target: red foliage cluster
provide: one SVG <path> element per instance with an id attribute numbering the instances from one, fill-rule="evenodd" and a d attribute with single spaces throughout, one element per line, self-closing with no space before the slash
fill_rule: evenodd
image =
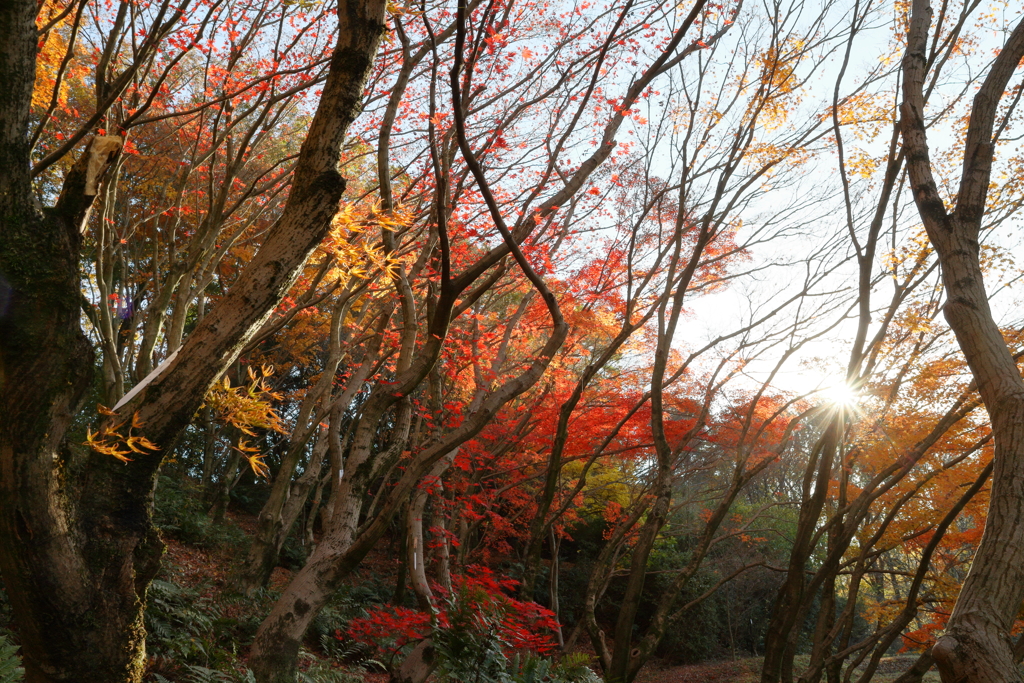
<path id="1" fill-rule="evenodd" d="M 459 628 L 484 635 L 492 632 L 505 645 L 508 652 L 527 651 L 542 655 L 552 653 L 557 646 L 551 634 L 557 627 L 554 613 L 538 604 L 516 600 L 507 594 L 519 582 L 499 575 L 486 567 L 471 565 L 466 568 L 466 574 L 453 576 L 453 589 L 451 593 L 438 586 L 433 587 L 444 602 L 436 617 L 434 628 L 441 629 Z M 393 654 L 410 643 L 429 637 L 432 629 L 430 614 L 402 607 L 387 605 L 370 611 L 365 617 L 351 621 L 345 637 L 370 645 Z"/>

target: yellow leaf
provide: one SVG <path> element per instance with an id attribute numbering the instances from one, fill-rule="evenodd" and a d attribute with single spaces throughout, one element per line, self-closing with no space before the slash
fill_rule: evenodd
<path id="1" fill-rule="evenodd" d="M 146 449 L 155 451 L 160 449 L 159 447 L 145 437 L 141 436 L 136 437 L 136 442 Z"/>
<path id="2" fill-rule="evenodd" d="M 127 463 L 132 461 L 132 459 L 126 456 L 127 451 L 114 450 L 108 453 L 120 461 Z"/>
<path id="3" fill-rule="evenodd" d="M 263 455 L 256 455 L 252 456 L 246 456 L 251 468 L 256 476 L 267 478 L 269 474 L 269 467 L 262 461 Z"/>

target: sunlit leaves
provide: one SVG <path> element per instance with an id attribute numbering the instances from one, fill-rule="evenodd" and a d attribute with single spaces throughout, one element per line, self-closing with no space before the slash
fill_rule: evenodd
<path id="1" fill-rule="evenodd" d="M 93 450 L 99 453 L 111 456 L 125 463 L 129 462 L 139 455 L 147 455 L 160 449 L 144 436 L 138 433 L 145 426 L 135 413 L 130 422 L 126 420 L 116 421 L 117 413 L 105 408 L 101 404 L 97 409 L 100 415 L 109 418 L 115 418 L 103 421 L 100 430 L 92 433 L 91 427 L 87 427 L 86 444 Z"/>
<path id="2" fill-rule="evenodd" d="M 36 62 L 36 76 L 32 96 L 32 105 L 34 109 L 42 111 L 50 104 L 57 86 L 57 79 L 69 48 L 68 34 L 74 14 L 65 12 L 69 3 L 64 0 L 45 0 L 41 5 L 37 19 L 38 28 L 50 27 L 41 37 Z M 67 77 L 71 75 L 65 72 L 65 78 L 61 84 L 56 95 L 58 105 L 65 105 L 67 100 L 68 84 Z M 80 73 L 80 69 L 73 68 L 71 74 Z"/>
<path id="3" fill-rule="evenodd" d="M 796 71 L 807 54 L 804 41 L 794 36 L 789 36 L 782 45 L 769 47 L 756 57 L 755 64 L 759 72 L 760 84 L 763 100 L 763 116 L 759 118 L 760 124 L 769 130 L 783 126 L 789 114 L 800 101 L 802 95 L 799 91 L 800 79 Z"/>
<path id="4" fill-rule="evenodd" d="M 267 477 L 270 473 L 269 467 L 264 463 L 263 459 L 265 456 L 258 447 L 252 446 L 244 439 L 240 439 L 237 446 L 232 447 L 236 450 L 245 458 L 253 472 L 258 477 Z"/>
<path id="5" fill-rule="evenodd" d="M 379 273 L 393 278 L 397 265 L 394 256 L 387 254 L 379 238 L 380 230 L 393 231 L 408 229 L 414 219 L 413 213 L 400 205 L 390 212 L 382 211 L 379 206 L 371 203 L 353 204 L 346 203 L 332 219 L 331 230 L 320 249 L 334 257 L 337 276 L 345 279 L 354 278 L 365 279 Z"/>
<path id="6" fill-rule="evenodd" d="M 233 426 L 243 433 L 252 436 L 257 436 L 257 430 L 267 430 L 282 433 L 288 432 L 272 403 L 281 400 L 282 396 L 271 389 L 267 380 L 273 373 L 273 369 L 264 365 L 258 372 L 251 367 L 247 368 L 248 378 L 248 385 L 231 386 L 230 378 L 226 376 L 209 391 L 203 404 L 214 411 L 218 419 Z"/>

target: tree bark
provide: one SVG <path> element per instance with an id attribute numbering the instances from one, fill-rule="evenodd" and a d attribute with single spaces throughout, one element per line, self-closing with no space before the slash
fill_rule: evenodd
<path id="1" fill-rule="evenodd" d="M 430 637 L 419 642 L 404 660 L 397 671 L 393 673 L 390 679 L 392 683 L 424 683 L 438 666 L 436 650 Z"/>
<path id="2" fill-rule="evenodd" d="M 923 679 L 924 675 L 932 668 L 934 661 L 930 649 L 920 654 L 918 658 L 908 670 L 895 679 L 894 683 L 920 683 Z"/>
<path id="3" fill-rule="evenodd" d="M 233 589 L 248 596 L 258 589 L 266 586 L 279 558 L 280 551 L 299 513 L 318 478 L 324 456 L 328 448 L 328 434 L 324 432 L 318 435 L 304 475 L 294 482 L 292 480 L 307 444 L 317 426 L 308 424 L 318 409 L 328 409 L 331 402 L 334 380 L 343 356 L 344 319 L 353 297 L 350 292 L 342 296 L 336 304 L 333 312 L 328 356 L 318 384 L 307 393 L 300 407 L 286 454 L 272 484 L 270 495 L 260 512 L 257 527 L 247 558 L 231 581 Z M 382 335 L 377 335 L 368 343 L 364 359 L 335 402 L 346 407 L 370 373 L 379 349 Z"/>
<path id="4" fill-rule="evenodd" d="M 163 452 L 140 454 L 128 464 L 72 444 L 82 438 L 70 430 L 93 376 L 93 349 L 80 328 L 80 257 L 82 228 L 103 173 L 87 167 L 95 138 L 65 179 L 63 190 L 53 209 L 39 208 L 30 178 L 29 111 L 35 74 L 37 2 L 30 0 L 0 2 L 0 78 L 6 94 L 0 105 L 0 205 L 0 566 L 22 644 L 28 682 L 141 681 L 146 661 L 143 613 L 146 590 L 158 567 L 162 546 L 151 521 L 152 495 Z M 107 426 L 135 419 L 143 426 L 134 432 L 167 449 L 191 419 L 207 391 L 286 292 L 304 262 L 329 228 L 345 183 L 335 168 L 346 129 L 359 112 L 363 86 L 384 29 L 384 1 L 341 2 L 339 43 L 320 105 L 301 153 L 288 206 L 232 290 L 200 324 L 163 371 L 121 406 Z M 113 161 L 109 153 L 100 162 L 101 169 Z"/>
<path id="5" fill-rule="evenodd" d="M 104 169 L 88 171 L 90 145 L 68 173 L 57 206 L 43 211 L 34 198 L 29 172 L 28 115 L 35 70 L 36 2 L 28 0 L 0 5 L 0 31 L 5 36 L 0 53 L 0 77 L 6 93 L 0 108 L 0 158 L 5 170 L 0 176 L 0 502 L 0 566 L 21 641 L 27 682 L 139 680 L 145 660 L 141 604 L 162 548 L 151 527 L 148 511 L 153 481 L 109 457 L 96 463 L 65 438 L 92 378 L 93 350 L 79 326 L 81 300 L 78 261 L 83 224 Z M 89 501 L 119 500 L 115 507 L 83 505 L 83 488 L 71 485 L 92 469 L 94 487 Z"/>
<path id="6" fill-rule="evenodd" d="M 260 512 L 259 523 L 246 560 L 231 582 L 232 589 L 249 597 L 257 590 L 267 586 L 271 575 L 279 560 L 281 551 L 313 488 L 319 479 L 328 444 L 326 430 L 319 437 L 312 450 L 304 473 L 295 482 L 291 481 L 297 462 L 297 457 L 293 457 L 299 450 L 293 443 L 286 458 L 294 460 L 287 468 L 282 467 L 275 480 L 271 497 Z M 281 490 L 285 492 L 278 497 L 274 494 Z"/>
<path id="7" fill-rule="evenodd" d="M 966 137 L 962 177 L 953 212 L 948 212 L 932 175 L 925 123 L 924 83 L 928 67 L 927 47 L 931 13 L 926 0 L 914 0 L 903 67 L 903 102 L 901 106 L 901 128 L 908 159 L 907 165 L 915 202 L 942 267 L 942 275 L 947 297 L 943 312 L 957 338 L 991 419 L 994 442 L 994 470 L 989 510 L 982 539 L 946 629 L 932 650 L 944 683 L 982 683 L 1024 680 L 1016 668 L 1009 633 L 1024 595 L 1024 491 L 1024 382 L 990 310 L 980 262 L 979 236 L 984 215 L 993 158 L 993 132 L 1000 98 L 1024 54 L 1024 21 L 1017 25 L 1000 52 L 975 98 Z"/>

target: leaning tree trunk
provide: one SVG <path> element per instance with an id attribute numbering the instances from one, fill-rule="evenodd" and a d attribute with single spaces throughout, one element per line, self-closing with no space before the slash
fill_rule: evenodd
<path id="1" fill-rule="evenodd" d="M 979 238 L 986 205 L 994 150 L 993 132 L 1000 101 L 1010 78 L 1024 56 L 1024 21 L 1018 24 L 996 58 L 974 101 L 965 143 L 962 179 L 952 212 L 948 211 L 933 179 L 926 134 L 924 86 L 929 62 L 927 51 L 931 11 L 926 0 L 914 0 L 903 70 L 903 103 L 901 107 L 901 124 L 913 194 L 922 220 L 940 261 L 947 300 L 943 310 L 970 367 L 991 420 L 994 442 L 994 470 L 989 510 L 982 539 L 946 629 L 932 650 L 944 683 L 977 683 L 1023 681 L 1015 663 L 1009 634 L 1024 594 L 1024 475 L 1024 382 L 991 312 L 980 266 Z"/>
<path id="2" fill-rule="evenodd" d="M 132 436 L 144 436 L 158 448 L 124 464 L 107 454 L 75 445 L 86 437 L 71 430 L 83 396 L 91 383 L 95 356 L 80 328 L 80 254 L 83 228 L 103 174 L 120 149 L 120 137 L 95 137 L 69 172 L 54 208 L 40 209 L 32 186 L 29 117 L 36 60 L 36 0 L 7 0 L 0 4 L 0 78 L 5 94 L 0 103 L 0 321 L 0 567 L 22 645 L 27 680 L 32 683 L 141 681 L 146 661 L 143 613 L 147 588 L 158 567 L 162 547 L 151 521 L 153 487 L 164 453 L 190 421 L 207 391 L 285 294 L 308 257 L 328 231 L 345 184 L 335 168 L 346 130 L 359 111 L 363 87 L 384 29 L 384 0 L 341 2 L 339 40 L 321 102 L 296 166 L 292 192 L 282 215 L 231 290 L 197 326 L 173 360 L 100 426 L 110 440 L 124 439 L 131 423 Z"/>

